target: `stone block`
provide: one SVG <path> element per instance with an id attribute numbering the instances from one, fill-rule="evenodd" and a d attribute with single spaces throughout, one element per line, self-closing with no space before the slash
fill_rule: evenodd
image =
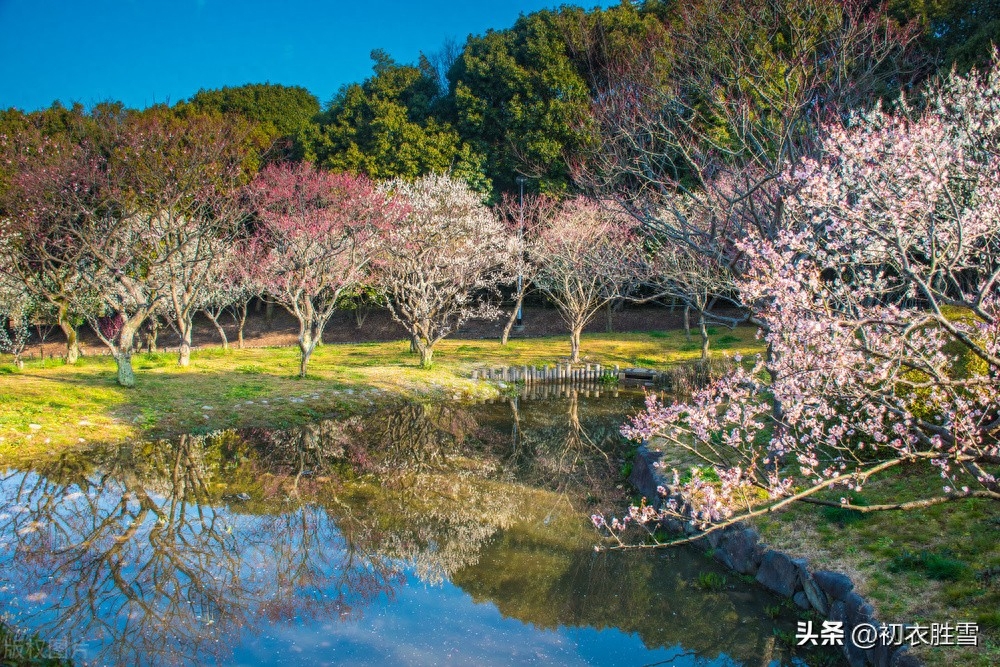
<path id="1" fill-rule="evenodd" d="M 746 528 L 739 530 L 729 531 L 714 552 L 716 559 L 738 573 L 746 575 L 755 575 L 760 565 L 764 549 L 759 543 L 757 533 L 753 529 Z"/>
<path id="2" fill-rule="evenodd" d="M 800 578 L 799 583 L 803 591 L 810 603 L 811 607 L 823 616 L 827 616 L 829 612 L 829 606 L 828 599 L 825 593 L 821 590 L 811 574 L 807 571 L 799 571 Z"/>
<path id="3" fill-rule="evenodd" d="M 821 590 L 828 596 L 831 601 L 838 600 L 843 600 L 854 588 L 853 582 L 845 575 L 833 572 L 820 570 L 813 573 L 813 578 Z"/>
<path id="4" fill-rule="evenodd" d="M 795 592 L 798 579 L 798 570 L 792 559 L 786 555 L 769 549 L 762 557 L 756 578 L 759 583 L 778 594 L 790 598 Z"/>
<path id="5" fill-rule="evenodd" d="M 660 504 L 660 497 L 656 489 L 662 482 L 653 464 L 659 461 L 663 456 L 662 452 L 653 451 L 645 445 L 641 445 L 638 449 L 633 463 L 633 467 L 629 479 L 630 483 L 645 497 L 650 505 L 658 508 Z"/>

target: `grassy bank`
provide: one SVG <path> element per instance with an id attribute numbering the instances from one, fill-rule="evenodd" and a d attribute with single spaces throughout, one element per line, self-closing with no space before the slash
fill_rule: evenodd
<path id="1" fill-rule="evenodd" d="M 86 357 L 73 367 L 53 360 L 28 362 L 23 371 L 16 371 L 7 359 L 0 359 L 0 465 L 54 455 L 67 448 L 137 437 L 158 437 L 189 432 L 207 432 L 222 428 L 291 426 L 329 415 L 343 414 L 387 394 L 406 397 L 474 399 L 495 396 L 495 386 L 470 380 L 471 369 L 484 365 L 543 365 L 565 360 L 570 347 L 566 336 L 516 340 L 501 348 L 496 340 L 444 340 L 436 347 L 434 368 L 420 369 L 406 342 L 325 345 L 315 350 L 306 379 L 297 378 L 298 348 L 277 347 L 224 351 L 218 348 L 196 349 L 189 368 L 179 368 L 174 354 L 138 354 L 134 360 L 138 386 L 127 390 L 116 385 L 113 361 L 107 357 Z M 582 350 L 587 362 L 660 368 L 698 358 L 698 341 L 688 341 L 682 331 L 584 335 Z M 712 336 L 715 353 L 752 353 L 760 348 L 750 327 L 718 331 Z"/>
<path id="2" fill-rule="evenodd" d="M 979 624 L 979 647 L 914 647 L 914 651 L 929 665 L 955 665 L 985 667 L 1000 664 L 1000 503 L 984 499 L 967 499 L 917 510 L 862 513 L 801 503 L 779 514 L 755 520 L 764 540 L 777 549 L 808 558 L 816 568 L 836 570 L 850 575 L 860 593 L 875 606 L 878 618 L 884 622 L 919 624 L 970 622 Z M 853 504 L 869 505 L 902 501 L 940 494 L 943 480 L 925 465 L 913 464 L 896 473 L 869 482 L 860 493 L 850 493 Z M 843 491 L 825 495 L 826 500 L 838 501 Z"/>
<path id="3" fill-rule="evenodd" d="M 803 502 L 750 520 L 769 547 L 809 561 L 812 568 L 837 571 L 850 576 L 860 594 L 875 607 L 880 622 L 924 625 L 967 622 L 978 624 L 979 646 L 913 646 L 913 651 L 929 666 L 991 667 L 1000 664 L 1000 502 L 972 498 L 915 510 L 871 512 L 867 513 Z M 896 503 L 941 495 L 944 479 L 926 463 L 912 463 L 870 479 L 860 493 L 841 488 L 819 493 L 814 498 L 838 503 L 843 496 L 860 506 Z M 690 453 L 659 439 L 651 444 L 663 451 L 667 469 L 676 468 L 681 472 L 704 463 Z"/>

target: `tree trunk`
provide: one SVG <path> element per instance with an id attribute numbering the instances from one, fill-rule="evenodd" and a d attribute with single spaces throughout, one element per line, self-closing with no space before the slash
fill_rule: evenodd
<path id="1" fill-rule="evenodd" d="M 706 324 L 706 320 L 704 311 L 699 311 L 699 329 L 701 337 L 701 358 L 703 361 L 708 359 L 710 342 Z"/>
<path id="2" fill-rule="evenodd" d="M 132 354 L 136 330 L 126 323 L 119 335 L 119 342 L 118 349 L 112 351 L 117 368 L 117 378 L 118 384 L 124 387 L 135 387 L 135 376 L 132 364 Z"/>
<path id="3" fill-rule="evenodd" d="M 224 329 L 218 321 L 218 317 L 221 316 L 221 313 L 217 316 L 208 310 L 204 310 L 206 315 L 214 325 L 218 332 L 222 343 L 223 350 L 229 351 L 229 344 L 227 336 Z"/>
<path id="4" fill-rule="evenodd" d="M 366 319 L 371 310 L 370 307 L 358 305 L 353 311 L 354 320 L 356 329 L 361 330 Z"/>
<path id="5" fill-rule="evenodd" d="M 80 352 L 78 333 L 77 328 L 73 325 L 68 316 L 68 310 L 65 304 L 60 304 L 57 316 L 59 325 L 66 339 L 67 345 L 66 364 L 74 364 L 79 360 Z"/>
<path id="6" fill-rule="evenodd" d="M 430 368 L 432 363 L 433 347 L 429 344 L 423 344 L 419 346 L 420 360 L 420 366 L 423 368 Z"/>
<path id="7" fill-rule="evenodd" d="M 264 313 L 265 327 L 269 332 L 272 328 L 273 321 L 274 315 L 274 302 L 269 300 L 265 303 L 265 315 Z"/>
<path id="8" fill-rule="evenodd" d="M 150 318 L 146 338 L 147 352 L 152 354 L 157 352 L 157 342 L 159 330 L 159 320 L 155 315 Z"/>
<path id="9" fill-rule="evenodd" d="M 571 333 L 571 357 L 570 359 L 571 363 L 578 363 L 580 360 L 580 339 L 583 326 L 579 325 L 574 327 Z"/>
<path id="10" fill-rule="evenodd" d="M 501 346 L 506 346 L 509 340 L 509 336 L 517 318 L 517 314 L 522 307 L 524 294 L 521 294 L 517 299 L 513 310 L 503 330 L 500 341 Z"/>
<path id="11" fill-rule="evenodd" d="M 299 378 L 306 378 L 308 362 L 315 347 L 316 342 L 308 331 L 303 331 L 300 335 L 299 341 L 300 351 L 300 363 Z"/>
<path id="12" fill-rule="evenodd" d="M 135 376 L 131 361 L 132 351 L 124 351 L 113 355 L 117 369 L 117 381 L 120 386 L 131 388 L 135 386 Z"/>
<path id="13" fill-rule="evenodd" d="M 179 366 L 186 367 L 190 365 L 191 347 L 193 324 L 191 316 L 178 319 L 178 324 L 180 335 L 180 342 L 178 362 Z"/>
<path id="14" fill-rule="evenodd" d="M 244 329 L 248 312 L 249 301 L 244 301 L 239 311 L 237 336 L 238 346 L 239 350 L 244 348 Z"/>
<path id="15" fill-rule="evenodd" d="M 315 339 L 315 345 L 320 346 L 324 345 L 324 339 L 323 341 L 325 330 L 326 322 L 324 322 L 317 327 Z"/>
<path id="16" fill-rule="evenodd" d="M 683 315 L 683 321 L 686 339 L 689 341 L 691 340 L 690 310 L 690 305 L 686 304 L 684 308 Z"/>
<path id="17" fill-rule="evenodd" d="M 419 352 L 421 348 L 417 336 L 411 334 L 410 346 L 409 350 L 410 354 L 415 354 Z"/>

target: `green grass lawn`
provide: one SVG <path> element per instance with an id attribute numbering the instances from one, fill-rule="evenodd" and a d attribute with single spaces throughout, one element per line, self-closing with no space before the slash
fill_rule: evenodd
<path id="1" fill-rule="evenodd" d="M 175 353 L 139 354 L 133 359 L 137 377 L 136 388 L 125 389 L 116 385 L 114 362 L 107 356 L 86 357 L 72 367 L 57 361 L 29 361 L 23 371 L 17 371 L 7 359 L 0 359 L 0 465 L 54 455 L 65 449 L 135 437 L 157 437 L 235 427 L 287 427 L 330 415 L 343 414 L 387 395 L 469 399 L 496 396 L 495 386 L 469 379 L 472 369 L 484 366 L 553 364 L 568 359 L 568 336 L 514 340 L 502 348 L 496 340 L 444 340 L 436 346 L 433 369 L 421 369 L 407 342 L 322 345 L 311 358 L 308 378 L 298 379 L 298 349 L 292 346 L 223 351 L 219 348 L 195 350 L 189 368 L 179 368 Z M 584 361 L 608 365 L 660 367 L 699 358 L 699 345 L 679 332 L 663 332 L 584 335 L 582 346 Z M 721 353 L 753 353 L 761 350 L 752 327 L 718 331 L 712 338 Z"/>

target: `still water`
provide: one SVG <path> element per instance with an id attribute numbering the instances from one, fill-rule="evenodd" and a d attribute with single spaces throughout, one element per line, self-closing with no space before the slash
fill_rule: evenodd
<path id="1" fill-rule="evenodd" d="M 598 537 L 587 519 L 593 511 L 621 511 L 630 491 L 620 477 L 628 448 L 616 432 L 624 416 L 640 408 L 642 395 L 558 392 L 554 395 L 523 396 L 490 404 L 404 403 L 373 409 L 366 415 L 285 431 L 246 430 L 103 447 L 29 469 L 5 471 L 0 480 L 0 606 L 7 627 L 34 633 L 79 665 L 264 665 L 407 664 L 710 665 L 827 664 L 818 656 L 791 654 L 784 638 L 794 634 L 795 617 L 778 599 L 720 569 L 699 548 L 595 553 Z"/>

